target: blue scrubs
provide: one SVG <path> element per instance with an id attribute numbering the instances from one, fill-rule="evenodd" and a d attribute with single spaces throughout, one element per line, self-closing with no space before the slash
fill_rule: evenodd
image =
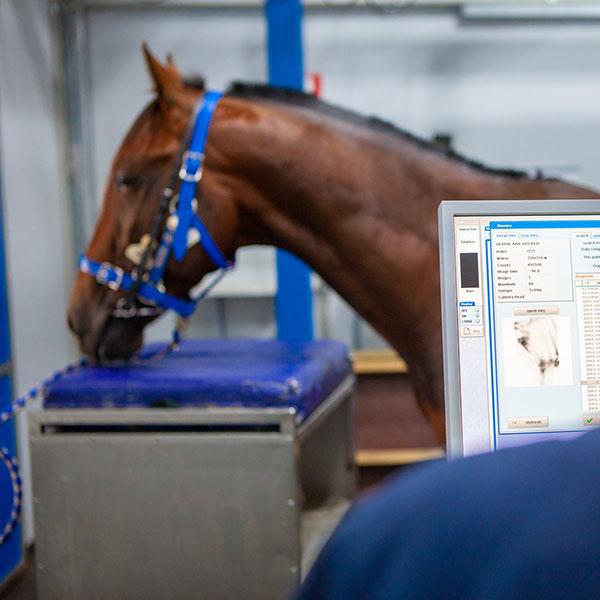
<path id="1" fill-rule="evenodd" d="M 461 599 L 598 598 L 600 594 L 600 430 L 594 430 L 572 441 L 543 443 L 447 463 L 442 461 L 423 467 L 408 475 L 396 475 L 381 491 L 367 497 L 352 508 L 327 545 L 310 573 L 299 595 L 299 600 L 377 600 L 434 598 Z"/>

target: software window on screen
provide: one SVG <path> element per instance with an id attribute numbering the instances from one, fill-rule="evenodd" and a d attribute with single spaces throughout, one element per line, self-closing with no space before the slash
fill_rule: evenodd
<path id="1" fill-rule="evenodd" d="M 518 445 L 542 439 L 570 437 L 600 423 L 600 217 L 565 217 L 547 216 L 525 217 L 455 217 L 455 233 L 459 342 L 459 361 L 464 454 Z"/>

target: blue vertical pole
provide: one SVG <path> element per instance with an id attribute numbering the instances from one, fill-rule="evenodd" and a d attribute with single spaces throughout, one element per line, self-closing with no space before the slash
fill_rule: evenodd
<path id="1" fill-rule="evenodd" d="M 302 90 L 304 77 L 302 47 L 302 7 L 301 0 L 266 0 L 265 9 L 267 28 L 268 72 L 270 85 L 294 89 Z M 310 269 L 296 257 L 282 250 L 277 250 L 277 272 L 278 288 L 275 300 L 278 338 L 287 341 L 305 341 L 313 338 L 312 294 L 310 284 Z"/>
<path id="2" fill-rule="evenodd" d="M 8 305 L 3 234 L 2 207 L 2 199 L 0 194 L 0 411 L 7 409 L 12 401 L 12 395 L 10 337 Z M 8 577 L 21 562 L 23 557 L 20 524 L 13 533 L 0 548 L 0 584 Z M 4 464 L 0 462 L 0 529 L 7 521 L 12 509 L 13 495 L 12 483 L 10 475 Z M 0 425 L 0 446 L 6 447 L 12 456 L 16 456 L 16 445 L 14 421 L 10 420 Z"/>

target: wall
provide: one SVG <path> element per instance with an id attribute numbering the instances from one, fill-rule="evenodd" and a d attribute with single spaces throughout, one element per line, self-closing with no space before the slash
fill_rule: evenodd
<path id="1" fill-rule="evenodd" d="M 582 180 L 600 188 L 600 173 L 596 168 L 599 151 L 594 141 L 600 128 L 600 107 L 595 99 L 600 85 L 600 21 L 548 22 L 463 20 L 454 13 L 436 14 L 383 14 L 353 11 L 324 12 L 311 10 L 305 20 L 307 68 L 324 73 L 326 99 L 359 111 L 377 115 L 426 138 L 437 132 L 451 133 L 458 151 L 498 166 L 578 165 Z M 330 32 L 335 15 L 335 36 Z"/>
<path id="2" fill-rule="evenodd" d="M 596 141 L 600 132 L 600 106 L 596 100 L 600 89 L 600 21 L 548 21 L 466 20 L 452 10 L 428 14 L 417 11 L 391 14 L 380 11 L 308 9 L 304 23 L 306 68 L 323 74 L 325 99 L 339 105 L 382 118 L 425 138 L 431 138 L 437 133 L 451 134 L 456 151 L 494 166 L 543 167 L 549 172 L 567 173 L 577 180 L 600 190 L 600 148 Z M 351 310 L 336 296 L 328 296 L 329 333 L 358 345 L 377 346 L 383 342 L 369 327 L 354 322 Z"/>
<path id="3" fill-rule="evenodd" d="M 66 330 L 64 312 L 73 274 L 65 269 L 72 262 L 69 253 L 70 242 L 61 186 L 54 112 L 49 20 L 45 0 L 1 0 L 0 5 L 0 138 L 8 285 L 16 395 L 21 395 L 47 375 L 65 364 L 71 355 L 70 338 Z M 30 496 L 29 465 L 25 423 L 21 416 L 18 423 L 19 451 L 26 496 Z M 24 508 L 24 539 L 31 542 L 33 532 L 30 502 L 26 502 Z"/>
<path id="4" fill-rule="evenodd" d="M 361 112 L 378 115 L 427 138 L 438 132 L 452 134 L 456 150 L 496 166 L 568 166 L 582 181 L 600 188 L 600 149 L 596 141 L 600 126 L 600 22 L 549 22 L 463 21 L 455 12 L 386 14 L 362 10 L 308 8 L 304 24 L 306 69 L 324 74 L 324 99 Z M 64 311 L 73 274 L 70 227 L 61 171 L 54 104 L 49 25 L 45 0 L 0 0 L 0 136 L 13 346 L 17 393 L 21 393 L 68 360 L 73 349 L 64 322 Z M 151 97 L 139 45 L 145 39 L 159 56 L 171 51 L 184 72 L 202 72 L 212 87 L 224 87 L 231 79 L 266 80 L 262 9 L 95 9 L 88 11 L 86 56 L 92 141 L 91 155 L 96 208 L 113 152 L 138 111 Z M 274 285 L 271 252 L 249 252 L 243 280 L 230 280 L 225 300 L 208 300 L 191 326 L 191 335 L 274 335 L 272 296 Z M 325 292 L 316 306 L 316 321 L 321 333 L 370 346 L 382 343 L 367 327 L 357 326 L 352 312 L 336 294 Z M 247 287 L 260 282 L 250 299 L 239 297 L 238 285 Z M 152 336 L 165 337 L 171 325 L 168 321 L 156 328 Z M 26 536 L 31 536 L 30 513 L 25 513 Z M 21 435 L 21 460 L 26 464 L 26 448 Z"/>
<path id="5" fill-rule="evenodd" d="M 561 168 L 588 184 L 600 187 L 600 175 L 595 168 L 600 153 L 594 144 L 600 108 L 595 100 L 600 83 L 600 39 L 598 22 L 477 21 L 462 19 L 457 11 L 387 13 L 363 9 L 330 9 L 310 7 L 304 13 L 305 69 L 323 74 L 325 100 L 365 113 L 374 114 L 426 138 L 438 133 L 450 134 L 457 151 L 497 166 Z M 149 97 L 147 78 L 138 48 L 144 38 L 160 56 L 171 50 L 183 71 L 204 73 L 210 87 L 224 87 L 233 79 L 265 81 L 264 24 L 260 8 L 223 9 L 189 8 L 138 9 L 91 9 L 88 14 L 89 74 L 93 144 L 93 170 L 99 199 L 111 156 L 130 123 Z M 245 260 L 245 274 L 241 279 L 264 282 L 260 301 L 240 299 L 238 273 L 223 284 L 221 295 L 234 295 L 236 300 L 208 301 L 193 320 L 192 331 L 199 335 L 221 335 L 224 330 L 218 323 L 226 315 L 228 335 L 270 335 L 274 331 L 271 292 L 275 285 L 270 255 L 261 251 Z M 314 306 L 317 330 L 360 346 L 382 346 L 384 342 L 365 324 L 357 323 L 353 311 L 335 294 L 325 289 Z M 251 306 L 260 323 L 255 328 L 243 314 Z M 170 323 L 157 328 L 159 338 L 165 335 Z"/>

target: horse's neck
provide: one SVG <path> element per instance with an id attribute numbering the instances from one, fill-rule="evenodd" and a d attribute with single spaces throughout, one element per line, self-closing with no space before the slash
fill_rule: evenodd
<path id="1" fill-rule="evenodd" d="M 551 197 L 541 183 L 513 180 L 483 173 L 419 147 L 412 142 L 305 109 L 258 102 L 246 117 L 223 127 L 221 152 L 240 210 L 239 245 L 256 243 L 274 245 L 288 250 L 300 257 L 314 269 L 408 358 L 411 353 L 429 354 L 434 345 L 439 352 L 439 287 L 437 237 L 437 206 L 442 199 Z"/>
<path id="2" fill-rule="evenodd" d="M 237 122 L 223 125 L 221 139 L 222 176 L 230 182 L 229 188 L 239 207 L 239 244 L 271 244 L 291 251 L 310 265 L 397 349 L 409 363 L 411 375 L 420 404 L 438 424 L 438 433 L 443 431 L 443 401 L 437 222 L 437 206 L 442 199 L 492 199 L 509 198 L 590 197 L 590 193 L 567 185 L 496 176 L 448 159 L 403 140 L 298 109 L 273 108 L 265 102 Z"/>
<path id="3" fill-rule="evenodd" d="M 240 243 L 271 244 L 291 251 L 309 264 L 366 318 L 390 338 L 388 303 L 398 311 L 416 314 L 428 287 L 414 280 L 416 273 L 422 282 L 424 270 L 437 279 L 436 200 L 427 195 L 428 175 L 419 165 L 409 147 L 404 151 L 400 142 L 362 128 L 299 109 L 275 109 L 265 104 L 258 107 L 260 119 L 253 128 L 243 124 L 238 133 L 234 159 L 244 180 L 251 182 L 251 190 L 239 195 L 242 211 L 247 217 L 242 224 Z M 397 338 L 406 335 L 405 321 L 399 320 Z M 406 194 L 414 199 L 410 203 L 402 202 Z"/>
<path id="4" fill-rule="evenodd" d="M 245 179 L 251 181 L 257 195 L 245 196 L 242 200 L 248 213 L 259 216 L 260 226 L 254 230 L 262 239 L 252 240 L 286 248 L 312 263 L 319 263 L 325 258 L 322 254 L 323 247 L 332 243 L 332 251 L 361 242 L 375 242 L 383 227 L 397 229 L 414 218 L 409 207 L 403 209 L 401 204 L 403 173 L 402 156 L 392 156 L 388 149 L 369 139 L 368 133 L 312 112 L 298 109 L 272 110 L 240 146 L 248 155 L 237 157 Z"/>

